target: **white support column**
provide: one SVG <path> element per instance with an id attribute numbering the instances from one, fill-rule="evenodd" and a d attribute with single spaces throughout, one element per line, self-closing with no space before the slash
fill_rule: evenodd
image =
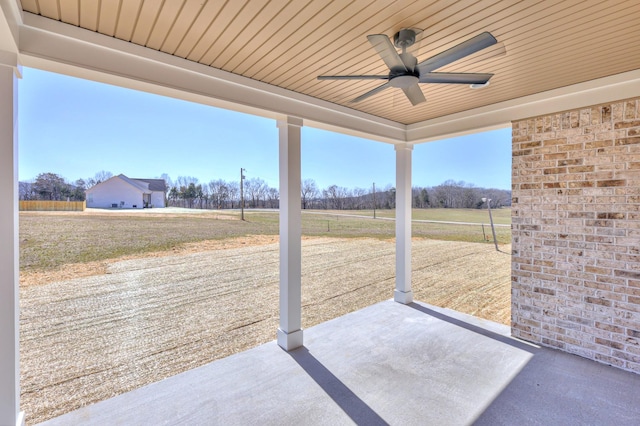
<path id="1" fill-rule="evenodd" d="M 19 281 L 18 268 L 19 254 L 18 231 L 18 118 L 18 74 L 17 55 L 0 51 L 0 229 L 0 425 L 20 426 L 24 424 L 24 415 L 20 412 L 19 313 Z"/>
<path id="2" fill-rule="evenodd" d="M 277 125 L 279 129 L 279 168 L 280 204 L 279 208 L 280 250 L 280 325 L 277 331 L 277 340 L 279 345 L 286 350 L 292 350 L 303 345 L 303 332 L 301 328 L 301 133 L 302 119 L 291 117 L 282 120 L 278 120 Z"/>
<path id="3" fill-rule="evenodd" d="M 413 294 L 411 288 L 411 198 L 412 153 L 413 145 L 395 145 L 396 155 L 396 288 L 394 294 L 394 300 L 400 303 L 407 304 L 413 302 Z"/>

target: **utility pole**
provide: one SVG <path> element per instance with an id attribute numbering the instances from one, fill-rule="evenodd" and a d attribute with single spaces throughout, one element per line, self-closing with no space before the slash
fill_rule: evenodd
<path id="1" fill-rule="evenodd" d="M 241 168 L 240 175 L 240 196 L 241 216 L 241 220 L 244 221 L 244 200 L 243 185 L 243 181 L 245 178 L 244 174 L 244 170 L 245 169 Z"/>
<path id="2" fill-rule="evenodd" d="M 494 242 L 495 247 L 496 251 L 499 251 L 497 241 L 492 215 L 490 207 L 490 202 L 493 200 L 486 198 L 482 198 L 482 201 L 487 203 L 491 226 Z"/>
<path id="3" fill-rule="evenodd" d="M 373 217 L 375 220 L 376 216 L 376 196 L 375 181 L 373 184 Z"/>

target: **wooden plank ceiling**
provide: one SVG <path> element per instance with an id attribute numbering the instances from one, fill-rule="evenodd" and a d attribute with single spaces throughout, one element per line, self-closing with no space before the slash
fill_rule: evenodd
<path id="1" fill-rule="evenodd" d="M 640 68 L 640 9 L 636 0 L 521 0 L 502 1 L 492 0 L 335 0 L 21 0 L 23 10 L 234 73 L 405 124 L 409 124 L 544 91 Z M 317 81 L 320 74 L 388 74 L 387 68 L 366 39 L 367 34 L 393 34 L 403 28 L 423 29 L 415 55 L 422 61 L 484 31 L 490 31 L 506 49 L 506 55 L 494 56 L 481 52 L 437 70 L 452 72 L 489 72 L 495 74 L 489 87 L 473 91 L 466 85 L 421 84 L 427 102 L 414 107 L 410 104 L 399 89 L 388 89 L 360 103 L 350 103 L 353 98 L 379 85 L 381 81 Z"/>

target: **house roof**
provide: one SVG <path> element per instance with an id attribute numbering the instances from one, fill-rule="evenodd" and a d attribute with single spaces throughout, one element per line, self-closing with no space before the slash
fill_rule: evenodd
<path id="1" fill-rule="evenodd" d="M 149 193 L 149 189 L 148 187 L 149 185 L 145 182 L 138 181 L 134 179 L 129 178 L 123 174 L 119 174 L 121 175 L 116 176 L 130 185 L 140 190 L 144 193 Z"/>
<path id="2" fill-rule="evenodd" d="M 303 0 L 171 1 L 133 0 L 124 2 L 69 0 L 55 2 L 40 0 L 9 0 L 1 3 L 7 23 L 5 32 L 14 33 L 0 48 L 16 50 L 21 64 L 270 117 L 291 115 L 304 119 L 304 124 L 394 143 L 427 141 L 440 137 L 507 125 L 513 120 L 640 95 L 640 11 L 635 0 L 601 0 L 446 1 Z M 318 74 L 386 74 L 387 68 L 365 37 L 369 34 L 392 35 L 403 27 L 423 30 L 416 56 L 420 62 L 484 31 L 490 31 L 507 51 L 506 55 L 491 56 L 492 47 L 436 71 L 495 73 L 488 88 L 473 91 L 466 85 L 422 84 L 427 102 L 414 107 L 394 90 L 387 90 L 356 104 L 350 100 L 380 84 L 374 81 L 317 81 Z"/>
<path id="3" fill-rule="evenodd" d="M 131 180 L 142 182 L 144 182 L 148 184 L 148 190 L 153 191 L 166 192 L 166 183 L 164 179 L 146 179 L 134 178 Z"/>

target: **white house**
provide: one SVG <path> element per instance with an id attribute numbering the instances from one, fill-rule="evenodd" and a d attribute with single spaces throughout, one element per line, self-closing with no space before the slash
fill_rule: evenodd
<path id="1" fill-rule="evenodd" d="M 96 185 L 86 191 L 86 199 L 87 207 L 92 208 L 151 208 L 149 207 L 160 208 L 165 207 L 166 182 L 162 179 L 133 179 L 121 174 Z"/>

